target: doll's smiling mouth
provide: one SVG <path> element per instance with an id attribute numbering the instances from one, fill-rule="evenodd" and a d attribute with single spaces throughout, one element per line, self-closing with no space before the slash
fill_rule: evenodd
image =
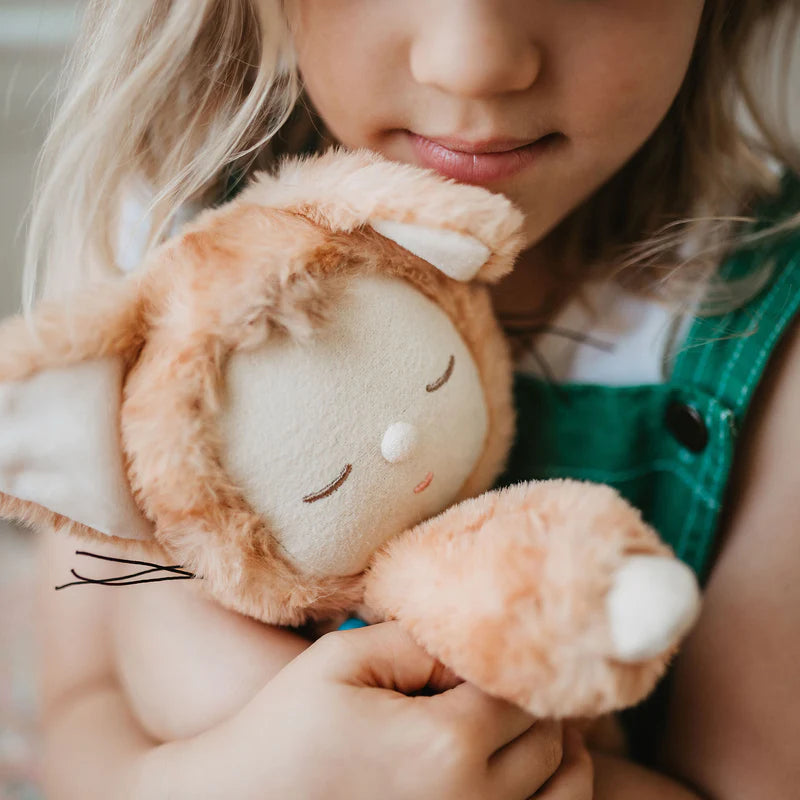
<path id="1" fill-rule="evenodd" d="M 431 483 L 433 479 L 433 472 L 428 472 L 425 477 L 413 490 L 416 495 L 424 491 Z"/>

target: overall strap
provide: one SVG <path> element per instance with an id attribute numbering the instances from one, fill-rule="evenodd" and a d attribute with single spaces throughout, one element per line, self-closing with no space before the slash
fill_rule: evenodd
<path id="1" fill-rule="evenodd" d="M 667 410 L 666 422 L 678 440 L 685 444 L 681 460 L 694 479 L 691 499 L 681 511 L 679 527 L 675 530 L 673 543 L 679 553 L 702 572 L 707 568 L 739 436 L 754 394 L 778 344 L 800 312 L 800 235 L 796 232 L 735 253 L 721 268 L 720 277 L 732 283 L 753 278 L 763 272 L 768 278 L 764 287 L 750 302 L 721 316 L 697 318 L 676 361 L 670 384 L 679 400 Z M 800 209 L 800 195 L 789 208 Z"/>
<path id="2" fill-rule="evenodd" d="M 721 267 L 720 278 L 730 284 L 749 281 L 763 273 L 767 278 L 767 286 L 748 303 L 722 316 L 697 318 L 675 363 L 671 381 L 703 388 L 713 393 L 727 404 L 741 422 L 771 354 L 800 307 L 800 233 L 793 234 L 739 251 Z M 786 180 L 787 187 L 781 198 L 785 200 L 787 193 L 794 194 L 793 210 L 800 211 L 800 180 Z"/>

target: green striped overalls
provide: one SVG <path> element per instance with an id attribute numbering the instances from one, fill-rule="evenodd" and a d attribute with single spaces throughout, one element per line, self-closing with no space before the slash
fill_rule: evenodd
<path id="1" fill-rule="evenodd" d="M 569 477 L 611 484 L 636 506 L 676 552 L 704 581 L 708 574 L 737 445 L 752 397 L 778 344 L 800 309 L 800 235 L 795 234 L 734 253 L 720 268 L 725 280 L 736 280 L 770 260 L 773 264 L 772 277 L 760 293 L 744 306 L 722 316 L 696 318 L 675 361 L 669 380 L 662 384 L 619 387 L 579 384 L 553 386 L 533 376 L 517 375 L 514 385 L 519 431 L 502 484 L 531 479 Z M 761 224 L 800 210 L 800 180 L 787 175 L 780 198 L 765 208 Z M 630 715 L 634 751 L 646 757 L 645 732 L 637 723 L 647 717 L 651 727 L 655 702 L 649 703 L 648 712 Z"/>

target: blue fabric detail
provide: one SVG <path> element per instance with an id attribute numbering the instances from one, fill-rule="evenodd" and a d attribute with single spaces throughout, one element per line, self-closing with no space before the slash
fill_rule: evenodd
<path id="1" fill-rule="evenodd" d="M 367 627 L 367 623 L 360 619 L 355 617 L 351 617 L 341 624 L 338 630 L 340 631 L 351 630 L 360 628 Z"/>

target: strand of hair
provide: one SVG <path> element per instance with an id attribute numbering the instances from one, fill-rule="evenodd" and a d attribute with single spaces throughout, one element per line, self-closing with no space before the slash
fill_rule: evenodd
<path id="1" fill-rule="evenodd" d="M 615 348 L 614 344 L 594 337 L 584 333 L 551 325 L 541 324 L 533 325 L 519 325 L 507 326 L 507 333 L 511 335 L 534 335 L 546 333 L 575 341 L 581 344 L 587 345 L 606 352 L 613 352 Z"/>

